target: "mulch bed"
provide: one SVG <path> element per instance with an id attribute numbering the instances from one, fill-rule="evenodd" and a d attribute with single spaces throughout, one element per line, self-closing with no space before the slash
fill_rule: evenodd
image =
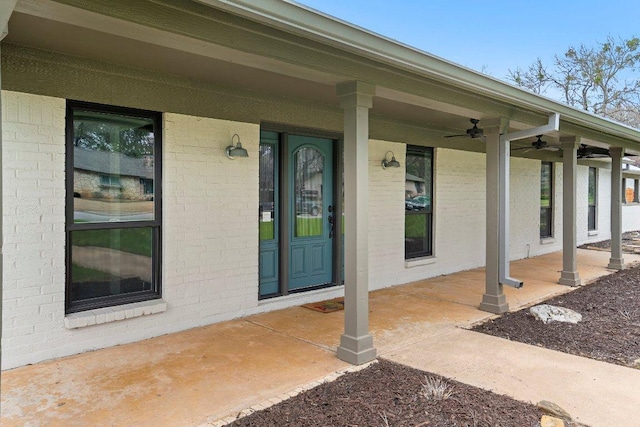
<path id="1" fill-rule="evenodd" d="M 582 321 L 577 324 L 554 322 L 545 324 L 533 317 L 527 309 L 505 314 L 498 318 L 477 326 L 472 330 L 512 340 L 629 367 L 638 367 L 636 362 L 640 357 L 640 265 L 603 277 L 588 285 L 566 294 L 549 299 L 545 303 L 574 310 L 582 315 Z"/>
<path id="2" fill-rule="evenodd" d="M 378 363 L 358 372 L 344 375 L 333 382 L 324 384 L 271 407 L 234 421 L 230 426 L 382 426 L 475 427 L 512 426 L 540 426 L 541 411 L 533 405 L 435 375 L 380 359 Z M 582 314 L 582 321 L 577 324 L 553 322 L 545 324 L 535 319 L 526 309 L 504 315 L 477 326 L 472 330 L 508 339 L 620 365 L 637 368 L 640 355 L 640 265 L 599 279 L 589 285 L 545 301 L 545 303 L 572 309 Z M 423 394 L 427 378 L 442 381 L 454 393 L 447 399 L 428 398 Z M 608 241 L 595 244 L 602 248 L 608 247 Z M 638 235 L 630 233 L 625 236 L 630 239 Z"/>
<path id="3" fill-rule="evenodd" d="M 235 421 L 230 426 L 375 426 L 419 426 L 438 427 L 471 426 L 482 427 L 509 426 L 528 427 L 538 426 L 543 413 L 535 406 L 455 381 L 381 359 L 378 363 L 358 372 L 347 374 L 330 383 L 326 383 L 273 406 Z M 424 397 L 423 386 L 427 377 L 443 382 L 453 394 L 445 399 Z"/>

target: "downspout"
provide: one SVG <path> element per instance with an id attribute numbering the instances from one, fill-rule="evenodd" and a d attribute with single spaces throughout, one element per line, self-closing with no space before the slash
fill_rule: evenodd
<path id="1" fill-rule="evenodd" d="M 532 137 L 559 130 L 559 123 L 560 115 L 557 113 L 550 113 L 548 124 L 534 128 L 501 135 L 499 143 L 499 156 L 500 170 L 504 175 L 500 176 L 499 194 L 501 218 L 499 229 L 499 282 L 504 285 L 510 286 L 516 288 L 523 288 L 523 281 L 510 277 L 510 262 L 509 243 L 510 221 L 509 189 L 510 173 L 510 145 L 511 141 Z"/>

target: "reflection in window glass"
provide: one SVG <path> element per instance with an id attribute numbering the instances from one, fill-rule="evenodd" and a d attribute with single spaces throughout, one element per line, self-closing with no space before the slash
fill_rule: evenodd
<path id="1" fill-rule="evenodd" d="M 588 190 L 588 231 L 597 230 L 596 218 L 597 194 L 597 169 L 593 167 L 589 167 Z"/>
<path id="2" fill-rule="evenodd" d="M 433 149 L 428 147 L 418 147 L 408 146 L 406 157 L 405 192 L 405 259 L 429 256 L 433 254 L 432 239 L 432 217 L 433 211 L 432 204 L 433 186 L 432 182 L 433 172 Z"/>
<path id="3" fill-rule="evenodd" d="M 553 197 L 552 162 L 541 162 L 541 187 L 540 210 L 540 237 L 552 237 L 553 201 Z"/>
<path id="4" fill-rule="evenodd" d="M 153 245 L 152 228 L 105 229 L 97 230 L 75 231 L 71 232 L 71 292 L 67 297 L 72 302 L 111 296 L 152 290 L 153 276 Z"/>
<path id="5" fill-rule="evenodd" d="M 73 115 L 73 192 L 74 222 L 134 221 L 154 219 L 154 193 L 153 189 L 155 157 L 153 119 L 75 109 Z"/>
<path id="6" fill-rule="evenodd" d="M 294 157 L 294 170 L 295 214 L 296 218 L 295 225 L 295 236 L 300 237 L 321 236 L 323 232 L 322 210 L 323 204 L 323 189 L 324 155 L 316 149 L 308 147 L 303 147 L 298 150 Z"/>

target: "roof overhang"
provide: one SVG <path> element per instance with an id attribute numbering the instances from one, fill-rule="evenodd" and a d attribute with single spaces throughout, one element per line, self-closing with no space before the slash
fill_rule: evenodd
<path id="1" fill-rule="evenodd" d="M 449 133 L 458 133 L 468 127 L 470 117 L 482 119 L 504 117 L 510 119 L 510 128 L 515 131 L 546 123 L 549 113 L 560 113 L 560 131 L 549 135 L 551 144 L 556 143 L 561 136 L 576 135 L 585 143 L 606 147 L 621 146 L 633 154 L 640 153 L 640 132 L 627 126 L 525 91 L 506 83 L 389 39 L 296 3 L 270 0 L 201 0 L 179 3 L 168 0 L 156 0 L 143 17 L 132 13 L 130 4 L 122 0 L 113 0 L 114 4 L 76 0 L 19 0 L 9 26 L 8 42 L 98 60 L 160 71 L 166 73 L 300 99 L 338 107 L 334 84 L 349 80 L 363 80 L 376 86 L 372 117 L 396 120 L 427 129 L 427 133 L 437 145 L 446 146 L 441 137 Z M 3 6 L 0 12 L 12 9 Z"/>

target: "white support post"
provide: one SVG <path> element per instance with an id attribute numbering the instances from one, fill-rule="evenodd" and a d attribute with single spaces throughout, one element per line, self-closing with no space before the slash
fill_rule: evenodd
<path id="1" fill-rule="evenodd" d="M 508 129 L 508 120 L 500 119 L 495 124 L 485 121 L 484 130 L 486 137 L 486 289 L 480 305 L 481 310 L 497 314 L 506 312 L 509 308 L 500 278 L 500 269 L 501 247 L 500 230 L 504 220 L 503 211 L 501 207 L 501 200 L 500 187 L 504 179 L 508 179 L 504 170 L 504 146 L 501 142 L 500 135 Z M 503 152 L 501 163 L 501 147 Z"/>
<path id="2" fill-rule="evenodd" d="M 577 238 L 576 215 L 577 210 L 576 195 L 577 152 L 580 142 L 578 138 L 573 137 L 563 137 L 560 139 L 563 152 L 563 267 L 559 281 L 560 284 L 573 287 L 581 286 L 581 282 L 577 268 Z"/>
<path id="3" fill-rule="evenodd" d="M 354 81 L 337 84 L 337 91 L 344 113 L 344 163 L 345 235 L 344 239 L 345 257 L 345 330 L 337 351 L 337 357 L 354 365 L 361 365 L 376 358 L 376 350 L 373 346 L 373 339 L 369 332 L 369 317 L 368 258 L 369 254 L 368 241 L 369 190 L 368 169 L 369 124 L 368 117 L 375 88 L 372 84 Z"/>
<path id="4" fill-rule="evenodd" d="M 625 268 L 624 261 L 622 254 L 622 186 L 623 182 L 622 175 L 622 166 L 623 150 L 619 147 L 612 147 L 609 150 L 612 161 L 611 168 L 611 253 L 608 268 L 612 269 L 621 270 Z"/>

